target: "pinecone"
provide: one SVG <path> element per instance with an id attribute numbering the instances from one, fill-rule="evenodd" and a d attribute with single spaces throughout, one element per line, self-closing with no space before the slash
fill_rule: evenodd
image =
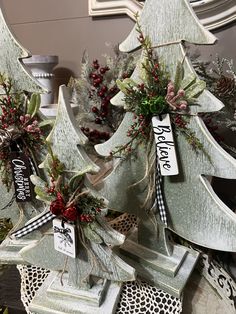
<path id="1" fill-rule="evenodd" d="M 221 77 L 220 77 L 216 83 L 216 89 L 215 87 L 216 94 L 220 97 L 228 98 L 233 96 L 236 91 L 236 86 L 234 78 L 223 76 Z"/>

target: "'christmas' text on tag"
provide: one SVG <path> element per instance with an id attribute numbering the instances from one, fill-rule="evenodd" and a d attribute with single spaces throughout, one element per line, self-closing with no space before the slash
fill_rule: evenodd
<path id="1" fill-rule="evenodd" d="M 12 170 L 13 180 L 15 189 L 16 199 L 17 202 L 27 202 L 32 201 L 33 197 L 32 192 L 32 184 L 30 180 L 31 170 L 29 160 L 27 156 L 24 153 L 20 152 L 12 152 L 10 155 L 10 159 Z"/>

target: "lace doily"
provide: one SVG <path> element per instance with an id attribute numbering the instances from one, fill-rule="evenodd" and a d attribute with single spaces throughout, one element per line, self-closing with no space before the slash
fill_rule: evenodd
<path id="1" fill-rule="evenodd" d="M 117 309 L 117 314 L 180 314 L 182 310 L 182 304 L 181 300 L 174 297 L 157 288 L 150 285 L 143 281 L 137 280 L 134 282 L 128 282 L 123 285 L 121 296 Z M 21 276 L 21 299 L 27 313 L 32 314 L 29 310 L 29 305 L 33 299 L 33 297 L 48 275 L 49 271 L 38 267 L 32 266 L 18 265 L 17 267 Z"/>
<path id="2" fill-rule="evenodd" d="M 28 308 L 35 294 L 47 277 L 50 272 L 50 271 L 39 267 L 28 265 L 17 265 L 17 268 L 20 274 L 21 278 L 21 300 L 24 306 L 27 313 L 32 314 L 31 313 Z"/>
<path id="3" fill-rule="evenodd" d="M 181 300 L 174 297 L 157 288 L 150 285 L 143 281 L 137 280 L 134 282 L 128 282 L 124 284 L 121 294 L 120 301 L 117 307 L 117 314 L 179 314 L 182 310 L 182 304 Z M 30 266 L 18 265 L 17 267 L 21 276 L 21 299 L 28 314 L 32 314 L 29 310 L 29 306 L 35 294 L 46 278 L 50 271 L 34 266 Z M 137 218 L 133 215 L 123 214 L 110 223 L 113 228 L 126 235 L 129 231 L 137 226 Z"/>
<path id="4" fill-rule="evenodd" d="M 154 313 L 159 314 L 177 314 L 181 313 L 182 309 L 182 305 L 181 300 L 174 297 L 168 294 L 157 288 L 150 285 L 143 281 L 137 280 L 134 282 L 128 282 L 124 284 L 123 289 L 121 295 L 120 301 L 117 308 L 117 314 L 150 314 Z"/>

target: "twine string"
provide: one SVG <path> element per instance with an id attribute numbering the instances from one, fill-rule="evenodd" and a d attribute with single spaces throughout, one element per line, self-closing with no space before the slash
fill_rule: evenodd
<path id="1" fill-rule="evenodd" d="M 24 210 L 22 205 L 18 203 L 19 213 L 19 218 L 17 222 L 14 226 L 10 231 L 8 236 L 11 238 L 11 236 L 20 226 L 24 218 Z"/>
<path id="2" fill-rule="evenodd" d="M 63 276 L 66 271 L 66 269 L 68 261 L 68 256 L 66 256 L 65 259 L 64 265 L 60 276 L 60 281 L 62 287 L 63 285 Z"/>
<path id="3" fill-rule="evenodd" d="M 109 270 L 107 268 L 96 255 L 96 254 L 92 249 L 86 242 L 87 242 L 84 232 L 81 226 L 79 225 L 77 225 L 78 229 L 78 233 L 79 241 L 85 249 L 87 253 L 90 258 L 88 259 L 91 261 L 91 265 L 90 269 L 87 273 L 82 279 L 81 282 L 86 281 L 89 277 L 93 270 L 96 266 L 101 268 L 103 270 L 101 271 L 109 272 Z"/>

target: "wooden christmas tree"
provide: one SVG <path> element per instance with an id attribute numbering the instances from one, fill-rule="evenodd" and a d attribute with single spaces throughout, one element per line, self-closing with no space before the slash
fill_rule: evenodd
<path id="1" fill-rule="evenodd" d="M 164 178 L 164 199 L 168 221 L 167 228 L 172 230 L 186 239 L 205 247 L 221 250 L 236 251 L 234 236 L 236 229 L 236 219 L 231 211 L 217 196 L 212 189 L 205 175 L 229 178 L 236 178 L 236 162 L 215 141 L 207 130 L 197 113 L 216 111 L 222 109 L 222 103 L 206 90 L 197 95 L 197 102 L 190 107 L 188 115 L 189 121 L 188 127 L 192 130 L 204 149 L 196 153 L 187 142 L 185 136 L 181 133 L 176 137 L 176 141 L 179 169 L 179 175 Z M 172 246 L 166 236 L 166 226 L 159 220 L 159 209 L 156 204 L 152 207 L 146 202 L 145 208 L 142 207 L 147 196 L 150 183 L 150 174 L 147 170 L 147 148 L 140 145 L 136 150 L 137 158 L 134 162 L 130 157 L 120 161 L 112 172 L 98 188 L 101 194 L 109 200 L 111 207 L 123 212 L 135 214 L 140 218 L 138 237 L 135 241 L 128 241 L 124 246 L 124 255 L 129 256 L 128 260 L 138 271 L 142 276 L 159 285 L 164 289 L 178 296 L 181 292 L 194 264 L 194 257 L 187 253 L 178 246 Z M 184 48 L 183 41 L 199 44 L 211 44 L 215 42 L 215 37 L 204 29 L 193 12 L 187 0 L 158 0 L 146 0 L 139 22 L 144 34 L 148 35 L 156 53 L 161 61 L 167 68 L 170 74 L 170 79 L 174 81 L 178 64 L 182 62 L 184 70 L 184 80 L 194 76 L 198 86 L 198 79 L 188 59 Z M 107 156 L 118 147 L 125 146 L 131 139 L 126 135 L 133 123 L 133 114 L 128 112 L 117 131 L 109 141 L 96 147 L 97 152 L 103 156 Z M 121 51 L 129 52 L 140 47 L 137 30 L 137 24 L 128 37 L 120 46 Z M 143 56 L 133 74 L 131 78 L 133 82 L 142 83 L 140 72 L 144 58 Z M 124 96 L 121 92 L 113 100 L 113 104 L 126 106 L 123 101 Z M 149 157 L 154 155 L 155 145 L 150 143 L 152 147 Z M 149 159 L 149 163 L 153 163 L 153 159 Z M 176 257 L 176 247 L 179 250 Z M 168 279 L 169 274 L 174 277 Z M 139 262 L 135 262 L 138 256 Z"/>
<path id="2" fill-rule="evenodd" d="M 3 12 L 3 5 L 1 0 L 0 5 L 0 70 L 1 80 L 0 93 L 4 95 L 6 91 L 2 86 L 2 78 L 5 77 L 11 80 L 11 84 L 12 84 L 10 93 L 16 92 L 20 94 L 24 91 L 28 92 L 45 92 L 45 90 L 33 76 L 24 66 L 22 60 L 31 56 L 31 54 L 24 48 L 19 43 L 14 36 L 6 22 Z M 30 219 L 41 211 L 43 211 L 40 204 L 33 204 L 27 203 L 23 205 L 16 203 L 14 187 L 8 188 L 1 181 L 0 196 L 1 200 L 0 211 L 0 217 L 5 217 L 11 220 L 16 229 L 22 226 Z M 19 248 L 19 244 L 17 249 L 12 243 L 9 248 L 10 260 Z M 8 258 L 1 250 L 1 260 L 7 262 Z M 1 146 L 2 144 L 4 131 L 5 130 L 1 129 Z M 9 237 L 2 246 L 3 248 L 9 241 Z M 6 247 L 1 249 L 5 249 Z"/>
<path id="3" fill-rule="evenodd" d="M 51 143 L 53 152 L 58 156 L 60 156 L 60 160 L 65 166 L 67 170 L 71 175 L 75 176 L 82 171 L 96 173 L 99 169 L 99 167 L 91 161 L 91 160 L 87 155 L 83 147 L 88 141 L 86 136 L 82 133 L 80 129 L 76 127 L 76 121 L 73 113 L 69 105 L 70 100 L 65 86 L 60 88 L 60 93 L 58 109 L 56 119 L 54 126 L 47 139 L 47 141 Z"/>
<path id="4" fill-rule="evenodd" d="M 11 233 L 16 229 L 21 227 L 29 220 L 44 210 L 44 206 L 39 202 L 34 200 L 30 183 L 30 174 L 38 172 L 37 163 L 42 158 L 43 152 L 43 144 L 44 140 L 40 124 L 42 121 L 38 114 L 40 103 L 40 96 L 37 94 L 32 94 L 30 100 L 23 96 L 21 92 L 13 90 L 11 79 L 6 79 L 4 75 L 1 75 L 1 87 L 3 87 L 4 93 L 0 99 L 1 114 L 0 133 L 1 142 L 0 153 L 0 172 L 1 188 L 0 192 L 1 198 L 0 217 L 9 219 L 13 226 Z M 19 256 L 17 254 L 21 248 L 19 241 L 16 245 L 9 235 L 0 248 L 0 259 L 2 263 L 15 262 Z M 22 246 L 28 241 L 24 239 Z"/>
<path id="5" fill-rule="evenodd" d="M 46 227 L 48 230 L 41 240 L 21 250 L 20 254 L 25 262 L 48 269 L 57 271 L 56 275 L 53 273 L 45 283 L 31 305 L 31 310 L 40 313 L 45 313 L 51 309 L 63 311 L 63 313 L 93 313 L 93 311 L 100 313 L 104 313 L 111 310 L 115 307 L 120 291 L 122 281 L 134 280 L 135 270 L 124 262 L 113 252 L 111 247 L 121 245 L 124 241 L 124 236 L 113 230 L 106 222 L 105 218 L 101 215 L 97 215 L 95 221 L 86 227 L 86 231 L 81 226 L 81 222 L 77 222 L 78 236 L 77 248 L 78 252 L 75 258 L 69 257 L 59 252 L 54 249 L 54 241 L 50 222 Z M 47 139 L 50 144 L 54 155 L 62 161 L 65 167 L 62 174 L 67 178 L 73 179 L 73 185 L 82 173 L 95 172 L 99 169 L 90 159 L 86 154 L 83 146 L 85 143 L 86 139 L 82 132 L 76 126 L 69 100 L 69 95 L 65 86 L 61 86 L 59 94 L 58 114 L 53 128 Z M 66 271 L 65 278 L 69 278 L 63 280 L 64 285 L 62 287 L 58 276 L 60 271 Z M 43 193 L 36 190 L 40 198 L 43 199 Z M 77 303 L 87 298 L 87 302 Z M 106 280 L 115 281 L 119 283 L 112 283 Z M 41 307 L 46 312 L 40 312 Z M 47 159 L 43 165 L 46 167 Z M 49 292 L 53 289 L 55 294 Z M 92 304 L 95 308 L 91 308 Z M 45 297 L 47 294 L 47 301 Z M 68 303 L 68 296 L 70 300 Z"/>

